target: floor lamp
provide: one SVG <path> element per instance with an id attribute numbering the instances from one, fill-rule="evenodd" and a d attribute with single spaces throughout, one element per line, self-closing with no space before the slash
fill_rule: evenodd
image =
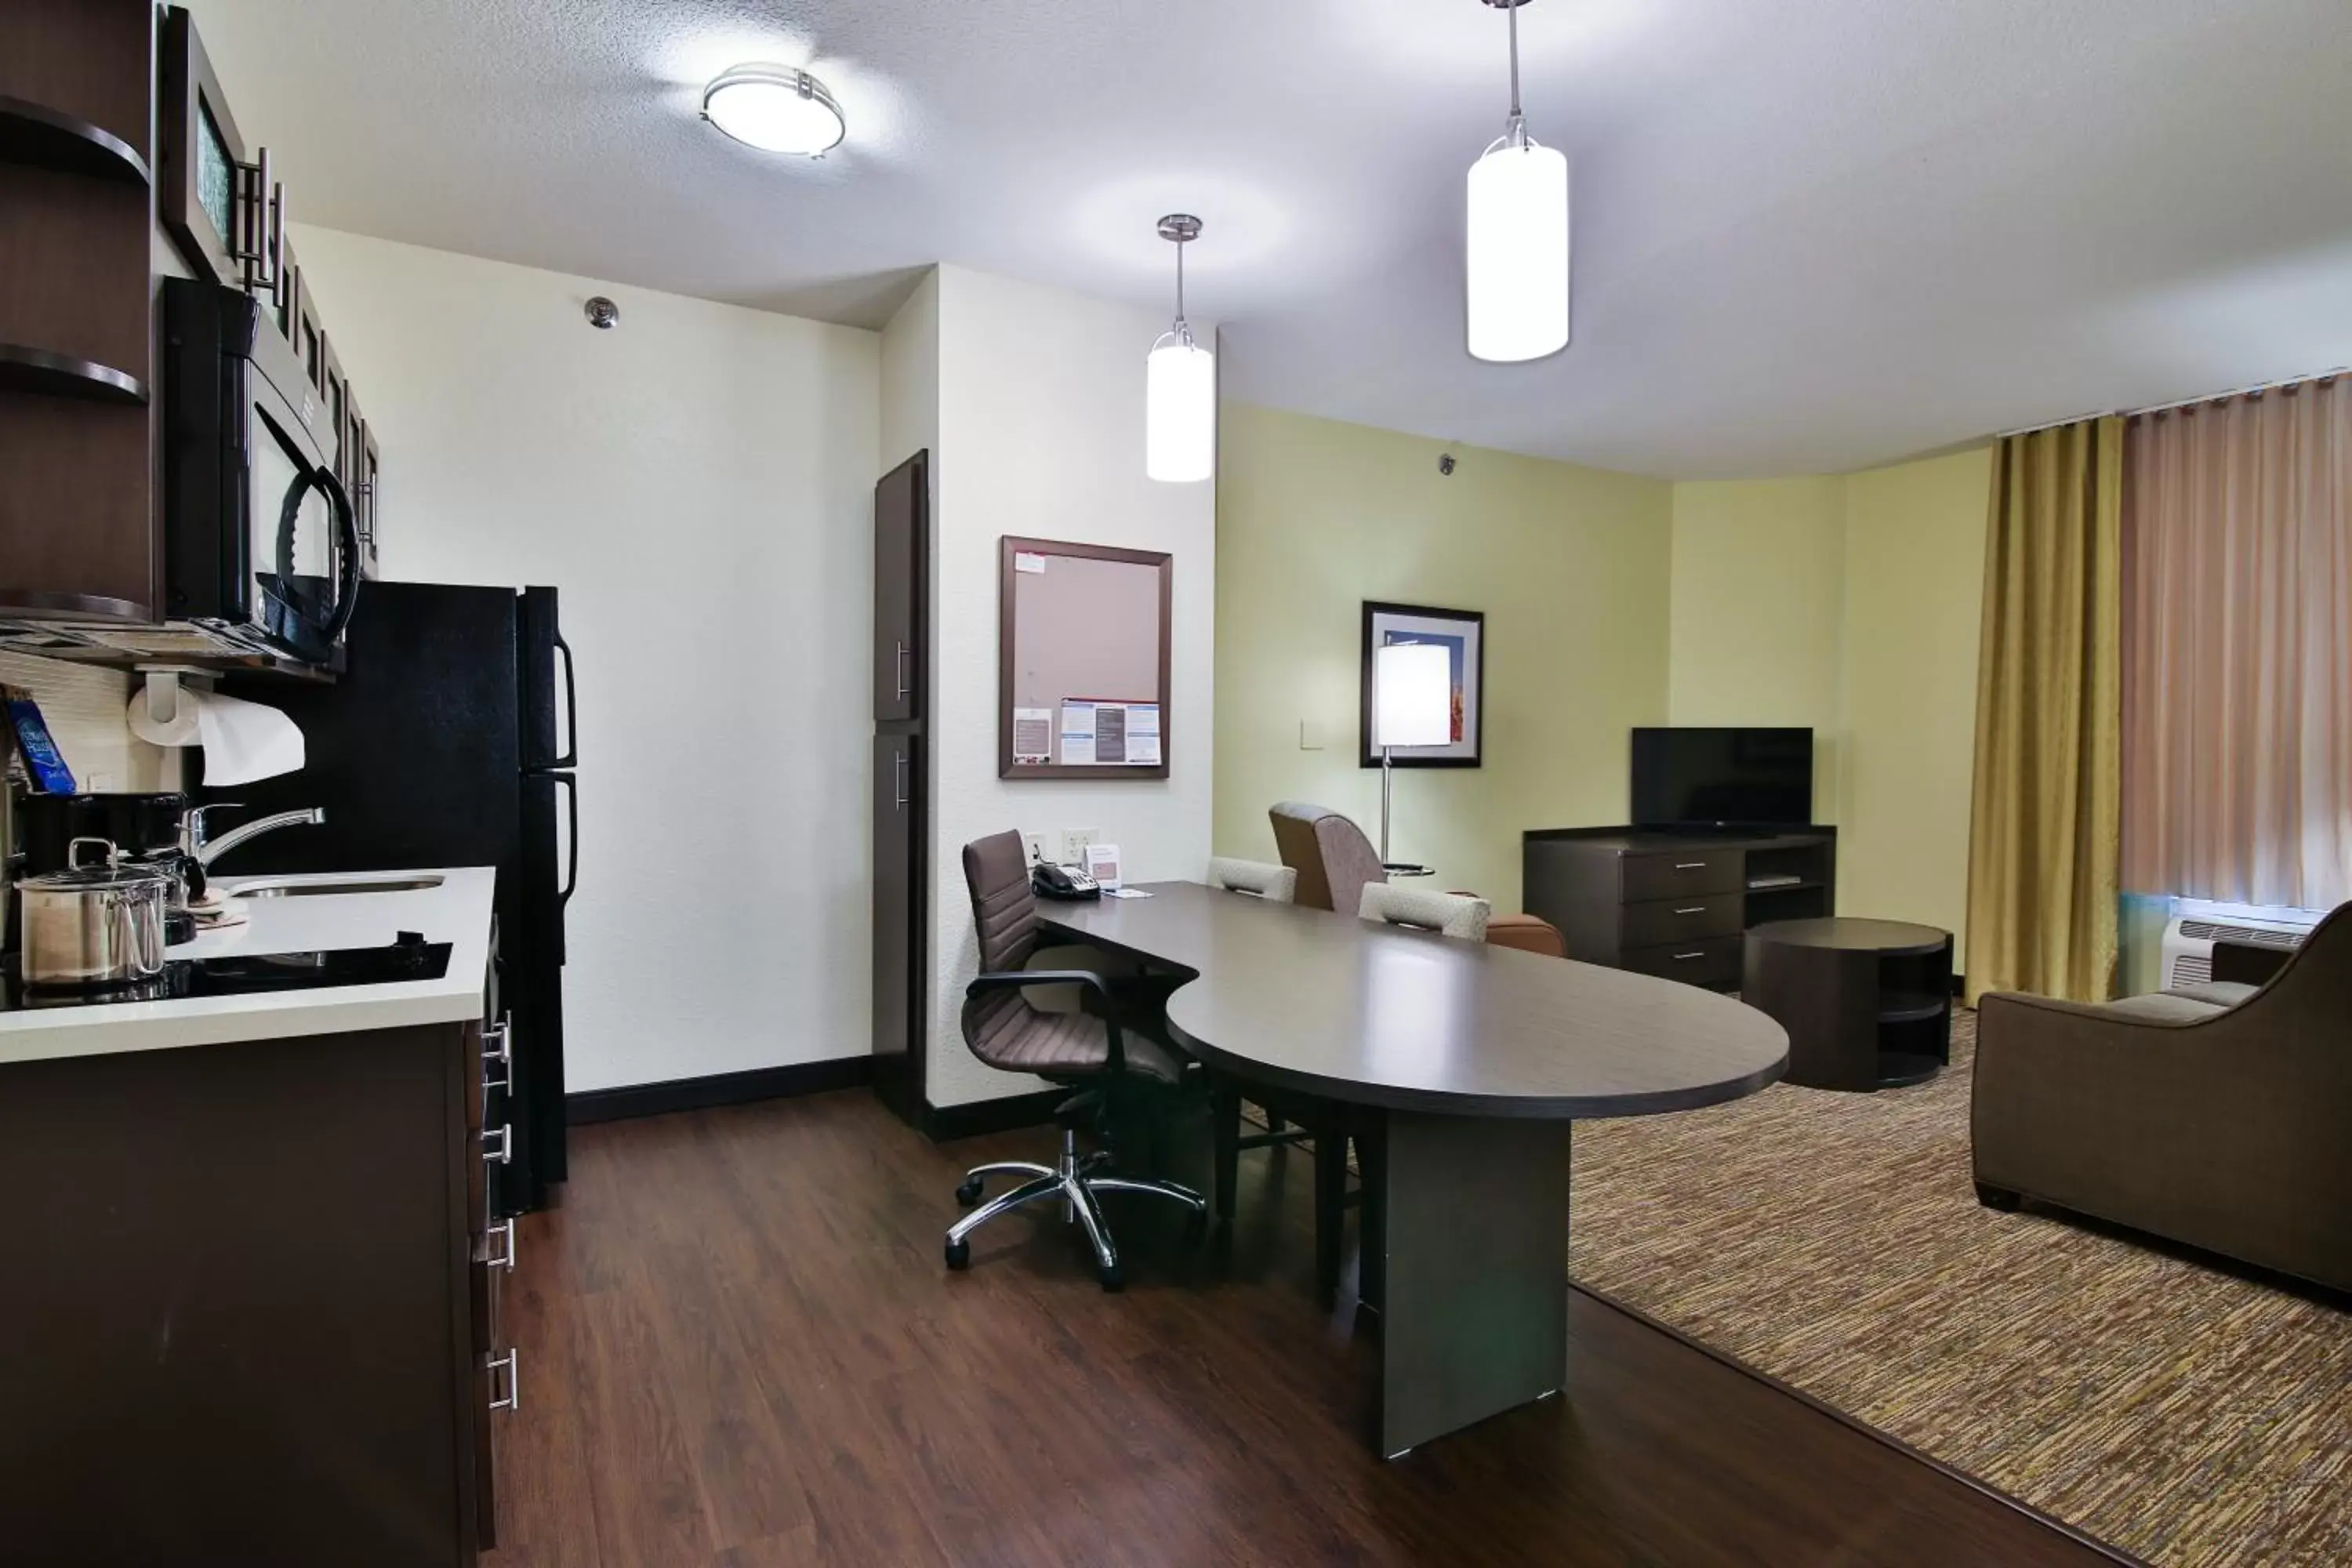
<path id="1" fill-rule="evenodd" d="M 1380 857 L 1384 865 L 1389 863 L 1392 784 L 1392 751 L 1398 747 L 1444 746 L 1454 742 L 1452 652 L 1444 645 L 1430 643 L 1391 643 L 1375 649 L 1374 683 L 1374 742 L 1381 748 L 1382 767 Z"/>

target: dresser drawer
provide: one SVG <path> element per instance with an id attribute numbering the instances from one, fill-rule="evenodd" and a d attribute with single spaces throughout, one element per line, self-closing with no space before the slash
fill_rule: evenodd
<path id="1" fill-rule="evenodd" d="M 1744 927 L 1745 895 L 1734 892 L 1705 896 L 1696 895 L 1626 905 L 1622 910 L 1622 946 L 1633 949 L 1742 934 Z"/>
<path id="2" fill-rule="evenodd" d="M 1626 950 L 1622 968 L 1712 989 L 1733 989 L 1740 984 L 1744 942 L 1742 935 L 1735 935 Z"/>
<path id="3" fill-rule="evenodd" d="M 1745 852 L 1737 848 L 1693 848 L 1651 854 L 1628 854 L 1622 858 L 1622 901 L 1628 904 L 1744 891 Z"/>

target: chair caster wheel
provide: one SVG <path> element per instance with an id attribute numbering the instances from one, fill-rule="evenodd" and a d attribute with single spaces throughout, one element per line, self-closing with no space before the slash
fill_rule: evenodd
<path id="1" fill-rule="evenodd" d="M 982 1197 L 983 1189 L 982 1180 L 976 1176 L 966 1180 L 956 1188 L 954 1195 L 960 1205 L 969 1208 L 978 1204 Z"/>
<path id="2" fill-rule="evenodd" d="M 1098 1279 L 1104 1293 L 1118 1293 L 1123 1290 L 1124 1283 L 1123 1270 L 1118 1264 L 1108 1267 L 1098 1268 Z"/>
<path id="3" fill-rule="evenodd" d="M 949 1240 L 945 1245 L 944 1254 L 946 1266 L 950 1271 L 962 1271 L 968 1269 L 970 1262 L 969 1241 Z"/>

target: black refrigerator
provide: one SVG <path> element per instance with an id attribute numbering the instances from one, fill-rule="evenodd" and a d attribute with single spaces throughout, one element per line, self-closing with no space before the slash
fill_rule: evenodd
<path id="1" fill-rule="evenodd" d="M 557 590 L 366 582 L 347 636 L 347 668 L 332 685 L 295 685 L 280 679 L 226 677 L 220 689 L 282 710 L 303 731 L 308 757 L 300 772 L 250 784 L 195 792 L 201 801 L 243 805 L 216 813 L 215 832 L 265 813 L 318 805 L 326 822 L 268 834 L 224 857 L 219 875 L 494 865 L 499 871 L 490 1021 L 509 1023 L 510 1087 L 493 1091 L 486 1122 L 512 1128 L 513 1158 L 497 1172 L 500 1206 L 508 1213 L 540 1207 L 566 1175 L 562 1016 L 565 910 L 577 882 L 576 689 L 571 650 L 560 633 Z"/>

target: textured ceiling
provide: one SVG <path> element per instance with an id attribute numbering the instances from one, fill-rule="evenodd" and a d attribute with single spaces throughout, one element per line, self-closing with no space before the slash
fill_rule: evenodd
<path id="1" fill-rule="evenodd" d="M 1529 125 L 1575 168 L 1575 342 L 1563 356 L 1525 366 L 1479 364 L 1461 348 L 1461 181 L 1506 107 L 1502 18 L 1475 0 L 193 0 L 201 27 L 247 137 L 271 143 L 303 221 L 618 280 L 876 326 L 937 259 L 1148 304 L 1170 299 L 1170 258 L 1151 220 L 1181 207 L 1207 221 L 1189 260 L 1193 316 L 1224 324 L 1228 395 L 1352 420 L 1641 472 L 1695 478 L 1852 468 L 2089 410 L 2156 402 L 2352 363 L 2352 4 L 2345 0 L 1538 0 L 1522 13 Z M 834 89 L 850 121 L 847 145 L 818 163 L 769 158 L 728 142 L 695 119 L 701 81 L 748 58 L 809 65 Z"/>

